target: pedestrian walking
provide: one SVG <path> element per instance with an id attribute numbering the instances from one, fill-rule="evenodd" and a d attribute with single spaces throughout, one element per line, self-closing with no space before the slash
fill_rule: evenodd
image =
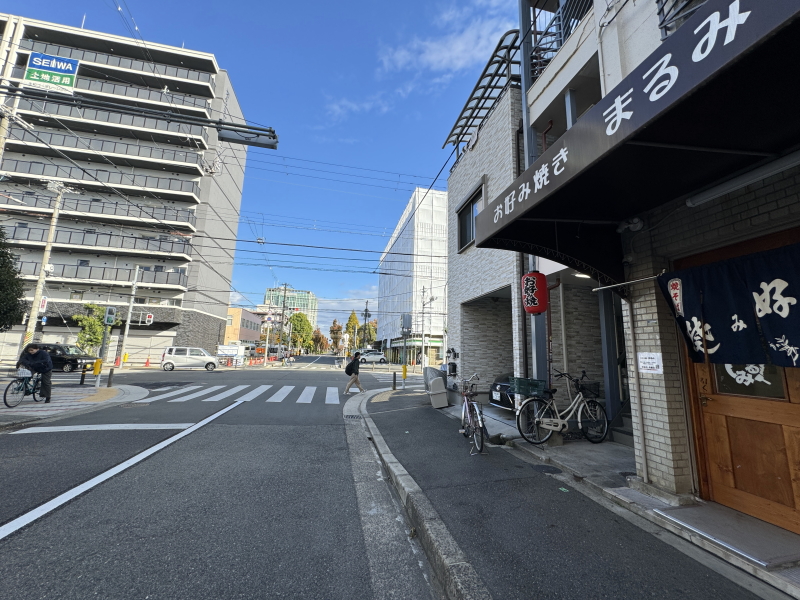
<path id="1" fill-rule="evenodd" d="M 17 370 L 22 366 L 35 373 L 41 373 L 41 386 L 39 395 L 44 398 L 45 403 L 50 403 L 51 397 L 51 377 L 53 366 L 50 356 L 46 350 L 42 349 L 36 344 L 30 344 L 25 348 L 16 365 Z"/>
<path id="2" fill-rule="evenodd" d="M 352 385 L 356 385 L 361 392 L 366 391 L 361 384 L 359 380 L 360 353 L 356 352 L 352 360 L 347 365 L 345 369 L 346 375 L 350 375 L 350 379 L 344 389 L 344 393 L 345 395 L 349 394 L 349 390 Z"/>

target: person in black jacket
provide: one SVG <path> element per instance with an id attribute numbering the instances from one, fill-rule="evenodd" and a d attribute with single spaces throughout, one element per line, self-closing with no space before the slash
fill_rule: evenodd
<path id="1" fill-rule="evenodd" d="M 345 395 L 349 394 L 349 389 L 352 385 L 356 385 L 359 388 L 360 392 L 366 391 L 360 383 L 359 378 L 360 352 L 355 352 L 353 359 L 346 369 L 350 371 L 351 377 L 344 389 L 344 393 Z"/>
<path id="2" fill-rule="evenodd" d="M 53 366 L 52 361 L 47 351 L 34 344 L 30 344 L 24 350 L 16 366 L 18 368 L 23 367 L 28 369 L 34 373 L 41 373 L 41 386 L 39 395 L 45 399 L 45 403 L 49 403 L 51 398 L 51 377 Z"/>

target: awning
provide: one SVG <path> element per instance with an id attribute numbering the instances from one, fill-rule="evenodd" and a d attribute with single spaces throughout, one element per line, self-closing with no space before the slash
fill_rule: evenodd
<path id="1" fill-rule="evenodd" d="M 800 61 L 800 3 L 796 0 L 709 0 L 650 56 L 538 158 L 536 162 L 476 216 L 476 246 L 521 251 L 547 257 L 593 276 L 604 285 L 624 281 L 621 240 L 616 228 L 623 221 L 673 200 L 679 199 L 785 155 L 800 146 L 800 119 L 797 114 L 800 80 L 793 72 Z"/>

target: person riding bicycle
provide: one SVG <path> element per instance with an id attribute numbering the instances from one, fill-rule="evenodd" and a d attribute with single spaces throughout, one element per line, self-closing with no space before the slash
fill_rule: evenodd
<path id="1" fill-rule="evenodd" d="M 36 344 L 29 344 L 24 350 L 17 363 L 16 368 L 24 367 L 35 373 L 41 373 L 41 388 L 39 393 L 41 397 L 45 398 L 45 403 L 49 403 L 51 399 L 51 375 L 53 368 L 52 361 L 47 351 L 41 348 Z"/>

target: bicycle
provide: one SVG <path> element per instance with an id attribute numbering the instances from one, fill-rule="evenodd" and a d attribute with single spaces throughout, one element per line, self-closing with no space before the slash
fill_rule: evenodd
<path id="1" fill-rule="evenodd" d="M 35 402 L 39 402 L 41 398 L 39 394 L 41 386 L 41 374 L 38 373 L 34 375 L 28 369 L 13 370 L 11 374 L 15 379 L 10 382 L 5 390 L 3 399 L 6 406 L 10 408 L 16 407 L 22 400 L 25 396 L 32 395 Z"/>
<path id="2" fill-rule="evenodd" d="M 601 443 L 608 433 L 608 420 L 604 407 L 593 398 L 599 397 L 599 382 L 585 382 L 586 372 L 582 371 L 582 377 L 578 378 L 554 369 L 557 378 L 567 378 L 573 384 L 576 394 L 569 406 L 562 411 L 558 410 L 553 397 L 554 390 L 547 389 L 541 391 L 541 396 L 533 396 L 524 400 L 517 415 L 517 426 L 520 433 L 529 443 L 538 444 L 546 443 L 554 431 L 562 432 L 567 430 L 570 421 L 577 412 L 578 427 L 583 433 L 587 440 L 593 443 Z M 587 401 L 586 396 L 591 397 Z"/>
<path id="3" fill-rule="evenodd" d="M 478 454 L 482 453 L 484 448 L 484 440 L 487 435 L 485 428 L 481 405 L 473 400 L 478 394 L 475 383 L 469 383 L 475 380 L 479 380 L 479 376 L 476 372 L 471 378 L 462 380 L 462 394 L 463 400 L 460 432 L 467 438 L 472 437 L 475 448 Z"/>

